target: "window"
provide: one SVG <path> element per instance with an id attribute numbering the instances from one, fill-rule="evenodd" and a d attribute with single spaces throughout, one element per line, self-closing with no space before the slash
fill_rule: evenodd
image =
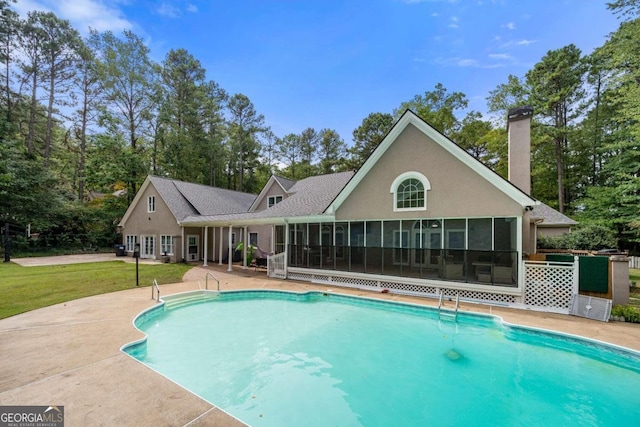
<path id="1" fill-rule="evenodd" d="M 269 196 L 268 199 L 268 207 L 271 207 L 276 204 L 282 201 L 283 200 L 283 196 L 281 195 L 277 195 L 279 196 Z"/>
<path id="2" fill-rule="evenodd" d="M 148 213 L 155 212 L 155 196 L 149 196 L 148 199 Z"/>
<path id="3" fill-rule="evenodd" d="M 172 236 L 165 235 L 161 236 L 161 252 L 162 254 L 173 255 L 174 253 L 174 241 L 173 236 Z"/>
<path id="4" fill-rule="evenodd" d="M 126 251 L 131 252 L 135 251 L 135 245 L 137 242 L 137 236 L 133 235 L 126 235 L 125 238 Z"/>
<path id="5" fill-rule="evenodd" d="M 396 196 L 396 208 L 400 209 L 415 208 L 420 208 L 425 206 L 425 198 L 424 187 L 422 183 L 416 179 L 411 178 L 402 182 L 398 188 Z"/>
<path id="6" fill-rule="evenodd" d="M 430 183 L 425 176 L 418 172 L 407 172 L 398 176 L 392 184 L 390 192 L 394 194 L 394 211 L 409 211 L 426 210 L 427 204 L 427 190 L 431 189 Z"/>
<path id="7" fill-rule="evenodd" d="M 250 232 L 249 235 L 249 244 L 256 247 L 258 246 L 258 233 L 256 232 Z"/>

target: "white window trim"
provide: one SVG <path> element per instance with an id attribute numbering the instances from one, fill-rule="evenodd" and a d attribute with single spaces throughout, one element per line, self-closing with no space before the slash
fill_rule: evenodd
<path id="1" fill-rule="evenodd" d="M 428 179 L 424 175 L 419 172 L 415 171 L 410 171 L 402 174 L 396 177 L 390 187 L 390 191 L 393 195 L 393 208 L 394 212 L 421 211 L 426 211 L 428 206 L 427 199 L 427 192 L 431 189 L 431 185 Z M 399 185 L 406 180 L 411 178 L 415 179 L 419 181 L 423 184 L 424 190 L 424 207 L 400 208 L 397 207 L 397 192 Z"/>
<path id="2" fill-rule="evenodd" d="M 255 245 L 257 248 L 258 244 L 259 238 L 258 232 L 249 232 L 248 235 L 249 242 L 251 245 L 251 236 L 254 235 L 255 235 L 255 241 L 256 241 Z"/>
<path id="3" fill-rule="evenodd" d="M 138 236 L 136 235 L 126 235 L 125 237 L 125 241 L 126 251 L 129 252 L 134 252 L 135 248 L 135 244 L 138 243 Z"/>
<path id="4" fill-rule="evenodd" d="M 268 207 L 271 207 L 279 203 L 284 199 L 282 195 L 274 195 L 268 197 Z M 280 198 L 279 202 L 275 200 L 278 198 Z M 273 199 L 273 204 L 272 202 Z"/>
<path id="5" fill-rule="evenodd" d="M 161 235 L 160 238 L 160 251 L 163 256 L 165 252 L 164 250 L 165 246 L 170 246 L 171 250 L 166 252 L 166 256 L 167 255 L 174 255 L 175 243 L 175 241 L 174 236 L 170 235 Z M 170 240 L 170 245 L 167 244 L 167 240 Z"/>
<path id="6" fill-rule="evenodd" d="M 155 195 L 149 195 L 147 201 L 147 213 L 151 213 L 155 212 L 156 208 L 156 204 Z"/>

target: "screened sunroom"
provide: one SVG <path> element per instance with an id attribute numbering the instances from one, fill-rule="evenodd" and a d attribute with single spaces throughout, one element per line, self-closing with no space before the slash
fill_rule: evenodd
<path id="1" fill-rule="evenodd" d="M 287 267 L 339 271 L 377 275 L 473 283 L 516 288 L 518 281 L 518 217 L 491 217 L 486 218 L 442 218 L 311 223 L 296 223 L 285 226 L 277 226 L 275 236 L 276 252 L 281 252 L 287 246 Z"/>

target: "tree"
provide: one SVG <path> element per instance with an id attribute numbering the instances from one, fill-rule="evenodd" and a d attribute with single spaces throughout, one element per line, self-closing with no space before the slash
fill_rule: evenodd
<path id="1" fill-rule="evenodd" d="M 305 178 L 314 175 L 315 171 L 313 165 L 321 135 L 314 128 L 307 128 L 301 133 L 299 138 L 301 159 L 302 159 L 299 178 Z"/>
<path id="2" fill-rule="evenodd" d="M 98 61 L 98 68 L 104 89 L 106 105 L 102 112 L 101 122 L 107 129 L 109 133 L 124 135 L 134 155 L 138 155 L 142 158 L 146 147 L 144 137 L 149 128 L 151 117 L 155 110 L 155 101 L 152 95 L 155 82 L 157 78 L 156 68 L 149 58 L 149 50 L 138 36 L 126 29 L 123 33 L 124 39 L 119 39 L 110 31 L 99 33 L 93 30 L 90 36 L 90 45 L 95 50 Z M 127 175 L 128 194 L 131 200 L 136 191 L 138 183 L 142 178 L 137 169 L 131 169 Z"/>
<path id="3" fill-rule="evenodd" d="M 218 128 L 222 122 L 221 105 L 225 95 L 215 82 L 206 82 L 206 72 L 198 60 L 184 49 L 170 50 L 161 66 L 161 85 L 158 92 L 159 115 L 158 119 L 159 132 L 157 137 L 163 150 L 162 162 L 159 162 L 165 171 L 175 178 L 193 182 L 208 183 L 213 180 L 214 159 L 213 154 L 220 151 L 213 145 L 220 144 Z M 154 146 L 154 160 L 156 157 L 156 150 Z"/>
<path id="4" fill-rule="evenodd" d="M 88 138 L 88 130 L 90 123 L 95 123 L 97 120 L 98 109 L 102 98 L 102 87 L 96 67 L 96 62 L 93 53 L 85 44 L 81 44 L 78 50 L 78 60 L 76 63 L 76 71 L 74 81 L 75 90 L 71 94 L 76 101 L 78 108 L 73 117 L 73 135 L 74 139 L 78 143 L 72 149 L 78 153 L 77 178 L 78 176 L 77 193 L 78 202 L 84 200 L 85 186 L 86 158 Z"/>
<path id="5" fill-rule="evenodd" d="M 287 176 L 294 180 L 299 178 L 296 174 L 296 165 L 300 162 L 301 152 L 300 136 L 296 134 L 291 133 L 286 135 L 282 138 L 278 139 L 276 144 L 278 148 L 279 156 L 281 160 L 287 167 Z"/>
<path id="6" fill-rule="evenodd" d="M 230 117 L 228 122 L 229 126 L 229 135 L 231 152 L 229 173 L 234 175 L 237 178 L 235 187 L 229 187 L 239 191 L 246 191 L 250 189 L 245 186 L 245 174 L 257 167 L 259 148 L 257 138 L 257 134 L 265 130 L 264 121 L 264 116 L 256 112 L 254 106 L 246 95 L 240 94 L 235 94 L 229 99 L 228 106 Z"/>
<path id="7" fill-rule="evenodd" d="M 575 119 L 580 116 L 579 101 L 583 99 L 582 79 L 585 69 L 580 50 L 572 44 L 559 49 L 550 51 L 526 74 L 526 81 L 529 88 L 530 100 L 541 122 L 546 125 L 545 130 L 554 147 L 557 182 L 558 209 L 562 214 L 565 210 L 565 201 L 573 196 L 565 188 L 564 182 L 565 170 L 565 157 L 568 149 L 572 131 L 571 127 Z"/>
<path id="8" fill-rule="evenodd" d="M 360 167 L 385 137 L 393 125 L 394 121 L 393 116 L 387 113 L 371 113 L 365 118 L 360 126 L 353 131 L 353 136 L 354 146 L 349 150 L 350 154 L 350 159 L 348 164 L 351 169 L 356 169 Z"/>
<path id="9" fill-rule="evenodd" d="M 490 91 L 487 99 L 488 109 L 490 113 L 498 113 L 498 121 L 506 125 L 506 120 L 509 109 L 529 104 L 529 93 L 523 81 L 515 75 L 509 75 L 506 83 L 499 84 L 496 89 Z"/>
<path id="10" fill-rule="evenodd" d="M 39 27 L 44 38 L 42 45 L 42 65 L 41 69 L 43 82 L 46 82 L 45 91 L 47 95 L 47 119 L 44 154 L 45 166 L 48 166 L 51 154 L 54 113 L 54 105 L 66 105 L 65 95 L 70 91 L 70 84 L 75 71 L 74 67 L 78 57 L 78 51 L 81 43 L 79 33 L 71 27 L 68 21 L 59 19 L 52 12 L 34 12 L 29 18 L 34 18 L 32 24 Z"/>
<path id="11" fill-rule="evenodd" d="M 628 20 L 632 19 L 635 16 L 640 15 L 640 1 L 636 0 L 615 0 L 607 3 L 607 8 L 613 11 L 613 13 Z"/>
<path id="12" fill-rule="evenodd" d="M 26 142 L 28 155 L 35 156 L 35 147 L 37 111 L 39 107 L 38 92 L 38 88 L 41 83 L 42 78 L 41 65 L 43 61 L 43 45 L 45 42 L 45 34 L 38 24 L 38 14 L 35 12 L 29 12 L 27 21 L 22 26 L 20 33 L 19 41 L 22 52 L 20 63 L 20 68 L 23 74 L 22 83 L 29 86 L 31 92 L 30 97 L 28 128 Z"/>
<path id="13" fill-rule="evenodd" d="M 318 156 L 320 160 L 319 167 L 320 173 L 324 174 L 335 173 L 343 162 L 343 159 L 346 152 L 346 145 L 344 141 L 335 130 L 329 129 L 324 129 L 319 132 L 320 136 L 320 140 L 318 150 Z"/>
<path id="14" fill-rule="evenodd" d="M 2 76 L 4 98 L 4 102 L 6 107 L 6 123 L 12 122 L 12 100 L 13 96 L 12 91 L 12 63 L 15 59 L 14 57 L 18 42 L 18 32 L 20 28 L 20 21 L 16 12 L 9 8 L 9 2 L 4 0 L 0 0 L 0 63 L 4 63 L 4 76 Z"/>
<path id="15" fill-rule="evenodd" d="M 465 95 L 460 92 L 447 93 L 447 89 L 439 82 L 435 87 L 433 91 L 428 91 L 421 95 L 416 95 L 411 101 L 403 102 L 398 109 L 393 112 L 397 119 L 405 110 L 410 109 L 437 130 L 445 135 L 450 137 L 460 129 L 460 123 L 455 114 L 456 111 L 465 109 L 468 105 L 468 101 Z"/>

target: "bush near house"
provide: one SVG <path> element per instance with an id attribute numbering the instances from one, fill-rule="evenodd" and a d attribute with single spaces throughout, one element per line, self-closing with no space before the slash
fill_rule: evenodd
<path id="1" fill-rule="evenodd" d="M 540 236 L 538 239 L 538 248 L 543 249 L 563 249 L 586 250 L 598 250 L 618 247 L 614 231 L 608 227 L 595 223 L 587 223 L 568 234 L 557 236 Z"/>

